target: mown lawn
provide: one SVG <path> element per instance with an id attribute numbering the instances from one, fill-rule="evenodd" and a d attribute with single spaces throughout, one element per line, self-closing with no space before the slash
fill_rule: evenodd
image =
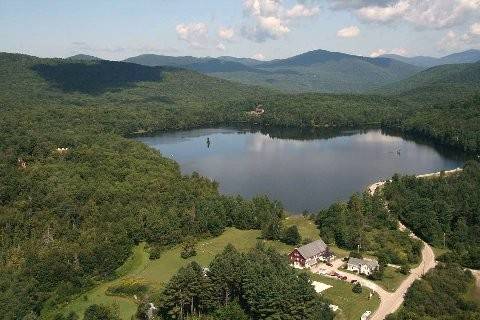
<path id="1" fill-rule="evenodd" d="M 382 280 L 376 280 L 372 281 L 374 282 L 382 287 L 388 291 L 392 292 L 396 290 L 407 276 L 401 273 L 395 268 L 388 266 L 387 265 L 384 272 L 384 276 Z"/>
<path id="2" fill-rule="evenodd" d="M 144 280 L 149 284 L 151 291 L 159 291 L 177 271 L 181 267 L 195 261 L 204 266 L 208 265 L 218 253 L 222 251 L 228 243 L 232 244 L 240 251 L 245 252 L 251 249 L 260 241 L 274 248 L 281 253 L 288 254 L 294 247 L 275 241 L 267 241 L 260 239 L 260 230 L 240 230 L 233 228 L 227 228 L 223 234 L 217 237 L 201 240 L 196 245 L 197 255 L 188 259 L 181 258 L 180 254 L 182 246 L 178 245 L 162 252 L 161 256 L 155 260 L 148 260 L 148 251 L 143 243 L 135 248 L 131 256 L 117 271 L 118 278 L 112 281 L 100 283 L 94 288 L 65 305 L 61 311 L 65 314 L 74 311 L 82 318 L 85 309 L 92 304 L 116 305 L 122 319 L 130 320 L 137 310 L 137 304 L 133 297 L 128 298 L 106 295 L 106 291 L 110 286 L 117 285 L 127 278 L 136 278 Z M 314 240 L 319 238 L 318 232 L 314 223 L 306 218 L 296 216 L 285 219 L 285 226 L 297 225 L 302 238 Z M 345 283 L 338 281 L 334 284 L 342 289 L 331 288 L 328 297 L 336 304 L 346 306 L 348 299 L 344 300 L 345 288 Z M 347 307 L 346 317 L 339 319 L 353 319 L 348 315 L 357 313 L 350 312 Z M 351 304 L 359 304 L 358 297 L 348 293 L 357 300 L 351 300 Z M 55 312 L 46 312 L 51 315 Z M 354 310 L 358 309 L 352 306 Z M 332 281 L 336 280 L 326 279 Z"/>
<path id="3" fill-rule="evenodd" d="M 372 281 L 386 290 L 392 292 L 396 290 L 407 276 L 399 272 L 396 268 L 389 266 L 388 265 L 385 269 L 384 276 L 382 280 L 372 280 Z M 359 274 L 345 269 L 341 270 L 348 273 L 357 274 Z M 369 278 L 362 274 L 358 275 L 364 278 L 367 279 Z"/>
<path id="4" fill-rule="evenodd" d="M 340 309 L 336 314 L 336 320 L 358 320 L 365 311 L 369 310 L 373 312 L 377 309 L 380 303 L 380 299 L 375 292 L 369 300 L 370 289 L 364 287 L 361 294 L 357 294 L 352 291 L 352 284 L 347 282 L 327 277 L 317 274 L 309 273 L 312 280 L 318 281 L 333 286 L 321 293 L 324 297 L 330 300 L 332 304 L 338 305 Z"/>

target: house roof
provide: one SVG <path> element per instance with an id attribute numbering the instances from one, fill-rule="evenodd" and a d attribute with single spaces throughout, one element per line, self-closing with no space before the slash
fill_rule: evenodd
<path id="1" fill-rule="evenodd" d="M 319 239 L 301 247 L 297 248 L 298 252 L 306 259 L 311 257 L 317 255 L 324 253 L 327 249 L 327 245 L 322 241 L 324 240 Z"/>
<path id="2" fill-rule="evenodd" d="M 365 265 L 370 268 L 378 268 L 379 266 L 378 261 L 376 260 L 369 260 L 356 258 L 350 257 L 347 264 L 356 265 L 360 267 L 361 265 Z"/>

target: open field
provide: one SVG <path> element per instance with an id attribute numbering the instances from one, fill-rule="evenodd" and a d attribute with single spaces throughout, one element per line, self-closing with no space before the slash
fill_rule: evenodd
<path id="1" fill-rule="evenodd" d="M 62 313 L 75 312 L 82 316 L 86 308 L 93 303 L 100 304 L 117 305 L 120 316 L 124 319 L 129 319 L 136 312 L 137 304 L 133 298 L 128 298 L 106 295 L 106 290 L 113 285 L 117 285 L 126 278 L 136 278 L 144 280 L 148 283 L 152 291 L 158 291 L 171 277 L 179 268 L 186 265 L 193 260 L 204 266 L 209 264 L 216 255 L 222 251 L 227 244 L 231 243 L 240 251 L 247 251 L 255 246 L 257 242 L 261 241 L 274 248 L 281 253 L 287 254 L 294 248 L 277 241 L 270 241 L 260 240 L 260 230 L 240 230 L 233 228 L 229 228 L 220 236 L 199 241 L 196 246 L 197 255 L 188 259 L 181 258 L 180 254 L 182 246 L 178 245 L 163 252 L 158 260 L 148 260 L 148 250 L 144 244 L 135 247 L 131 256 L 117 271 L 118 278 L 112 281 L 100 283 L 93 289 L 83 294 L 64 306 Z M 290 217 L 284 221 L 287 226 L 297 224 L 302 238 L 308 238 L 315 239 L 319 238 L 317 229 L 312 222 L 302 217 Z"/>
<path id="2" fill-rule="evenodd" d="M 318 281 L 330 285 L 332 287 L 322 292 L 322 295 L 328 299 L 334 304 L 340 307 L 340 309 L 337 313 L 336 319 L 341 320 L 355 320 L 360 319 L 361 315 L 367 310 L 374 311 L 378 308 L 380 301 L 379 296 L 374 293 L 371 299 L 369 299 L 370 289 L 364 288 L 362 294 L 357 294 L 352 291 L 352 284 L 317 274 L 309 273 L 312 280 Z"/>

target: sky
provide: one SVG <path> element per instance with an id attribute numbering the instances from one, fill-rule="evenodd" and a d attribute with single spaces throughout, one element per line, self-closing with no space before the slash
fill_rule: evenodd
<path id="1" fill-rule="evenodd" d="M 312 50 L 321 49 L 374 57 L 382 54 L 393 53 L 408 56 L 426 55 L 440 56 L 473 48 L 480 49 L 480 0 L 134 0 L 83 0 L 79 1 L 61 0 L 0 0 L 0 51 L 22 53 L 43 57 L 67 57 L 78 53 L 94 55 L 105 59 L 118 60 L 146 53 L 180 56 L 225 56 L 248 57 L 266 60 L 288 57 Z"/>

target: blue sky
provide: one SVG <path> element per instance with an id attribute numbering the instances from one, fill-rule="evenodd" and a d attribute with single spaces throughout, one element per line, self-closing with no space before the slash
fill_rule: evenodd
<path id="1" fill-rule="evenodd" d="M 270 59 L 287 57 L 310 50 L 321 49 L 371 56 L 387 53 L 399 53 L 405 55 L 429 55 L 438 56 L 471 48 L 480 48 L 480 0 L 174 0 L 115 0 L 106 1 L 0 0 L 0 51 L 24 53 L 44 57 L 65 57 L 79 53 L 91 54 L 104 58 L 116 60 L 144 53 L 173 55 L 214 56 L 226 55 Z"/>

